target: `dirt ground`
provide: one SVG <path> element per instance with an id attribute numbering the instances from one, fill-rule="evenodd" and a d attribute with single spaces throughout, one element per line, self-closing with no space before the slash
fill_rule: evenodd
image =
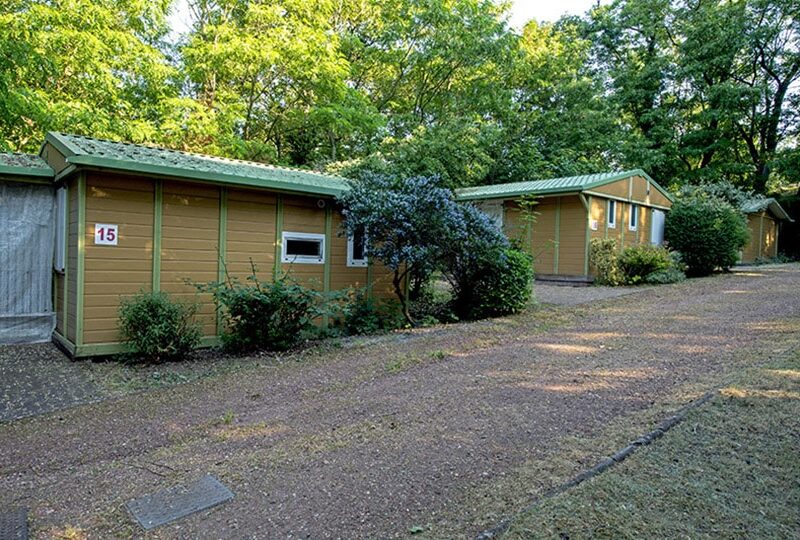
<path id="1" fill-rule="evenodd" d="M 402 538 L 416 531 L 429 538 L 471 537 L 504 515 L 516 512 L 531 491 L 558 484 L 595 459 L 625 430 L 644 431 L 657 416 L 722 383 L 741 370 L 800 345 L 800 265 L 780 265 L 648 289 L 635 294 L 575 306 L 547 307 L 515 317 L 352 341 L 322 351 L 255 362 L 248 367 L 185 384 L 125 396 L 0 425 L 0 507 L 28 506 L 34 536 L 189 538 Z M 208 474 L 214 474 L 236 493 L 233 501 L 145 534 L 133 524 L 122 505 L 130 499 Z M 574 451 L 577 440 L 594 441 L 583 453 Z"/>

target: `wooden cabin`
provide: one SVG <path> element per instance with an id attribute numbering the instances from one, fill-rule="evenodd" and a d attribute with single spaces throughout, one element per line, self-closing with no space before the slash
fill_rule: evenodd
<path id="1" fill-rule="evenodd" d="M 642 170 L 626 171 L 474 187 L 457 190 L 457 200 L 472 202 L 491 216 L 501 225 L 509 238 L 517 241 L 534 256 L 534 264 L 537 280 L 588 282 L 593 280 L 589 257 L 590 241 L 595 238 L 614 238 L 619 249 L 638 244 L 661 244 L 663 240 L 665 213 L 671 208 L 673 197 Z M 531 212 L 524 210 L 527 201 L 536 200 Z"/>
<path id="2" fill-rule="evenodd" d="M 244 280 L 251 272 L 251 260 L 263 281 L 285 273 L 304 285 L 326 292 L 352 287 L 364 287 L 376 297 L 391 297 L 391 275 L 386 268 L 368 263 L 361 240 L 340 236 L 341 214 L 334 199 L 348 188 L 343 178 L 307 171 L 64 134 L 49 132 L 39 154 L 51 171 L 49 181 L 55 186 L 56 246 L 53 267 L 53 309 L 56 315 L 54 340 L 73 357 L 113 354 L 123 350 L 118 333 L 118 310 L 121 299 L 141 291 L 166 291 L 177 299 L 197 303 L 206 347 L 217 343 L 222 327 L 209 294 L 200 294 L 190 282 L 201 283 L 235 277 Z"/>
<path id="3" fill-rule="evenodd" d="M 741 263 L 747 264 L 755 262 L 760 259 L 769 259 L 778 256 L 778 246 L 781 223 L 786 221 L 791 222 L 793 221 L 788 214 L 773 197 L 749 201 L 741 209 L 746 214 L 750 238 L 741 255 Z"/>

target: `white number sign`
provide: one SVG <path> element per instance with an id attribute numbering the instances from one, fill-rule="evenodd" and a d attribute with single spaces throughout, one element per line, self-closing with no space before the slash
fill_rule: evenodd
<path id="1" fill-rule="evenodd" d="M 118 225 L 114 224 L 95 224 L 95 230 L 94 243 L 97 245 L 118 245 Z"/>

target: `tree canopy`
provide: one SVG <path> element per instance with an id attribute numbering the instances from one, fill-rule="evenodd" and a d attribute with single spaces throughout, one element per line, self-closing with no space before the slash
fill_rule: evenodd
<path id="1" fill-rule="evenodd" d="M 58 130 L 272 163 L 324 169 L 355 177 L 366 171 L 405 176 L 436 175 L 452 187 L 641 167 L 667 186 L 724 181 L 762 193 L 796 181 L 800 166 L 800 4 L 793 0 L 620 0 L 553 23 L 530 22 L 519 32 L 508 27 L 508 3 L 475 0 L 188 0 L 194 22 L 186 34 L 174 39 L 166 23 L 171 0 L 7 0 L 0 10 L 0 150 L 36 151 L 46 130 Z"/>

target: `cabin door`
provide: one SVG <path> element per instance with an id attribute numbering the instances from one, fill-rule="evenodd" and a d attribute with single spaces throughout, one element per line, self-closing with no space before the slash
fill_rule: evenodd
<path id="1" fill-rule="evenodd" d="M 651 237 L 650 241 L 652 245 L 662 245 L 664 240 L 664 235 L 665 213 L 662 211 L 657 209 L 653 209 L 652 214 Z"/>

